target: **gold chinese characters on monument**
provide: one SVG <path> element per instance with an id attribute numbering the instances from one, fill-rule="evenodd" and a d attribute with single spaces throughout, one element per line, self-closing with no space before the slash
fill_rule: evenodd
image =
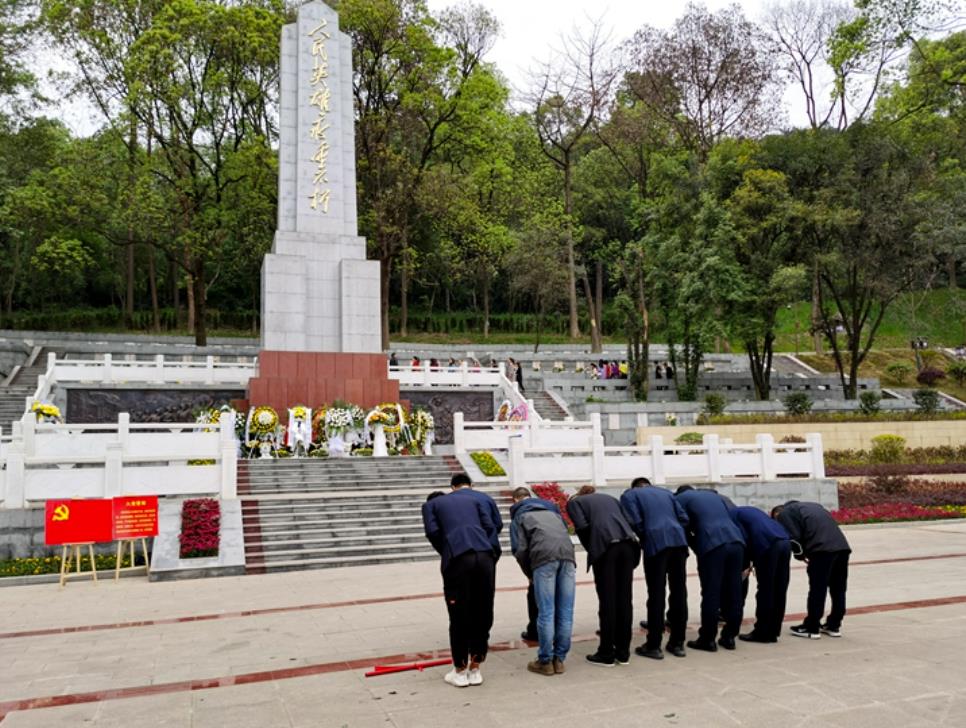
<path id="1" fill-rule="evenodd" d="M 310 104 L 319 111 L 309 130 L 309 135 L 317 146 L 314 154 L 311 159 L 317 166 L 313 176 L 313 188 L 310 197 L 310 207 L 314 210 L 320 209 L 324 213 L 328 213 L 331 194 L 327 173 L 327 166 L 330 147 L 327 136 L 329 127 L 328 118 L 330 111 L 331 92 L 328 85 L 329 71 L 329 62 L 326 42 L 332 37 L 326 29 L 328 21 L 324 20 L 308 34 L 312 41 L 312 51 L 313 64 L 310 82 L 311 91 Z"/>

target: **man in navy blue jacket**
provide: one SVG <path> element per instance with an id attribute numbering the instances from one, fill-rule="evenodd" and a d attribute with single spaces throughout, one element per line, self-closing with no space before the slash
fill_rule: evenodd
<path id="1" fill-rule="evenodd" d="M 732 516 L 744 535 L 746 543 L 746 554 L 754 568 L 757 583 L 756 600 L 756 620 L 753 630 L 738 637 L 744 641 L 768 643 L 777 642 L 786 608 L 786 596 L 789 583 L 790 561 L 791 554 L 789 536 L 783 527 L 758 508 L 743 506 L 732 510 Z"/>
<path id="2" fill-rule="evenodd" d="M 701 624 L 697 639 L 687 642 L 689 648 L 713 652 L 717 650 L 715 639 L 717 635 L 719 609 L 726 620 L 718 644 L 733 651 L 741 622 L 741 587 L 744 545 L 744 537 L 732 519 L 724 499 L 713 490 L 698 490 L 686 485 L 677 489 L 675 496 L 689 518 L 688 540 L 697 557 L 698 574 L 701 586 Z"/>
<path id="3" fill-rule="evenodd" d="M 647 616 L 648 630 L 646 642 L 634 650 L 638 655 L 655 659 L 664 659 L 661 648 L 667 592 L 669 592 L 668 611 L 671 632 L 666 651 L 678 657 L 685 656 L 684 645 L 687 616 L 686 564 L 688 549 L 684 527 L 688 526 L 688 516 L 672 494 L 666 489 L 653 486 L 647 478 L 638 477 L 631 484 L 631 488 L 622 494 L 620 501 L 628 520 L 640 539 L 643 552 L 644 575 L 647 588 Z"/>
<path id="4" fill-rule="evenodd" d="M 451 478 L 451 493 L 428 501 L 423 505 L 422 514 L 426 537 L 440 554 L 445 598 L 450 620 L 449 635 L 454 668 L 445 677 L 446 682 L 457 687 L 483 684 L 480 665 L 486 658 L 490 629 L 492 625 L 495 584 L 495 556 L 492 543 L 496 535 L 496 527 L 491 518 L 491 509 L 484 499 L 490 499 L 484 494 L 471 492 L 469 476 L 459 472 Z"/>

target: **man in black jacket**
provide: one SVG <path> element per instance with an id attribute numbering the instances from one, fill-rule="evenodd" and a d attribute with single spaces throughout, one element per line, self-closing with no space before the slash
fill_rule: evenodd
<path id="1" fill-rule="evenodd" d="M 846 612 L 846 596 L 849 560 L 851 552 L 850 545 L 838 525 L 827 510 L 818 503 L 790 501 L 782 506 L 775 506 L 770 515 L 781 524 L 800 548 L 793 547 L 794 558 L 806 561 L 809 581 L 809 591 L 807 599 L 807 615 L 804 623 L 790 628 L 793 635 L 818 640 L 822 634 L 832 637 L 841 637 L 841 624 Z M 831 599 L 831 609 L 825 623 L 821 624 L 827 592 Z"/>
<path id="2" fill-rule="evenodd" d="M 629 662 L 632 631 L 632 589 L 633 573 L 640 560 L 640 549 L 633 531 L 626 519 L 617 500 L 611 496 L 597 492 L 593 486 L 583 486 L 566 507 L 578 536 L 588 555 L 588 570 L 592 567 L 599 604 L 600 643 L 597 652 L 585 658 L 592 664 L 608 667 Z"/>

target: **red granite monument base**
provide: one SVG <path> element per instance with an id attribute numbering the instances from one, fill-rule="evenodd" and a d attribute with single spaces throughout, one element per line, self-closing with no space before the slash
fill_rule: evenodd
<path id="1" fill-rule="evenodd" d="M 382 354 L 263 351 L 259 353 L 258 376 L 250 379 L 247 391 L 248 400 L 244 407 L 268 405 L 277 411 L 283 422 L 286 418 L 288 408 L 300 404 L 314 408 L 340 400 L 368 408 L 382 403 L 399 401 L 399 382 L 388 378 L 387 358 Z"/>

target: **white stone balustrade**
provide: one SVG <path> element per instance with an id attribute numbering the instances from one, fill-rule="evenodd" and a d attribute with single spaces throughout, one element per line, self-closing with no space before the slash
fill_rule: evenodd
<path id="1" fill-rule="evenodd" d="M 237 452 L 233 416 L 226 412 L 217 426 L 192 423 L 130 423 L 128 413 L 121 413 L 116 424 L 39 424 L 31 413 L 14 425 L 13 435 L 0 441 L 0 508 L 23 508 L 29 503 L 55 498 L 89 498 L 125 495 L 212 495 L 227 498 L 237 498 Z"/>
<path id="2" fill-rule="evenodd" d="M 520 436 L 508 438 L 510 487 L 515 487 L 544 481 L 582 482 L 601 487 L 611 481 L 626 484 L 636 477 L 645 476 L 658 486 L 673 483 L 716 483 L 740 481 L 772 481 L 784 478 L 824 479 L 825 475 L 821 435 L 809 433 L 805 443 L 775 444 L 770 436 L 762 435 L 755 444 L 736 444 L 721 442 L 715 435 L 706 435 L 701 446 L 685 446 L 665 443 L 660 436 L 652 436 L 644 446 L 605 446 L 601 435 L 586 428 L 575 430 L 585 436 L 581 445 L 557 443 L 532 445 L 524 433 L 529 429 L 546 440 L 550 431 L 539 428 L 521 428 Z M 464 446 L 467 438 L 464 430 Z"/>
<path id="3" fill-rule="evenodd" d="M 511 441 L 520 440 L 529 448 L 553 447 L 566 448 L 580 448 L 586 446 L 589 436 L 601 436 L 601 422 L 599 413 L 593 413 L 588 421 L 554 421 L 533 417 L 525 421 L 502 421 L 466 422 L 463 413 L 457 411 L 454 415 L 454 447 L 456 454 L 477 450 L 509 449 Z"/>

